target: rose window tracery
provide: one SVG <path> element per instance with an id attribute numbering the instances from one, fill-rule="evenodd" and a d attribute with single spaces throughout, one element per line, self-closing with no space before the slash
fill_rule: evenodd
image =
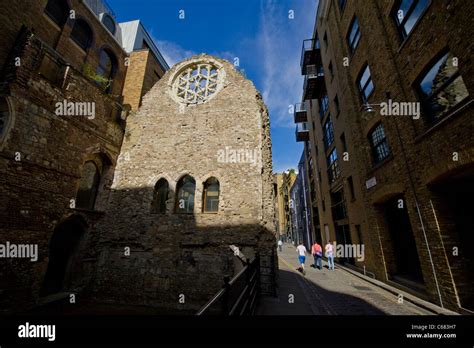
<path id="1" fill-rule="evenodd" d="M 220 69 L 211 63 L 194 63 L 180 72 L 174 82 L 174 92 L 180 101 L 189 104 L 196 104 L 205 102 L 218 91 L 221 78 Z"/>

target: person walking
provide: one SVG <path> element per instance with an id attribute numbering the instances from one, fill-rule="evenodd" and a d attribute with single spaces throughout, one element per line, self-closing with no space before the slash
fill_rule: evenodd
<path id="1" fill-rule="evenodd" d="M 300 243 L 296 249 L 296 250 L 298 253 L 298 257 L 300 265 L 299 271 L 300 269 L 302 273 L 304 276 L 305 274 L 305 268 L 304 270 L 305 259 L 307 251 L 305 247 L 301 241 Z"/>
<path id="2" fill-rule="evenodd" d="M 281 252 L 282 251 L 282 247 L 283 243 L 281 239 L 278 241 L 279 252 L 280 251 Z"/>
<path id="3" fill-rule="evenodd" d="M 328 260 L 328 269 L 333 270 L 334 270 L 334 252 L 332 242 L 333 241 L 329 240 L 325 247 L 326 256 Z"/>
<path id="4" fill-rule="evenodd" d="M 322 247 L 316 242 L 313 244 L 312 249 L 312 254 L 314 258 L 314 268 L 322 269 Z"/>

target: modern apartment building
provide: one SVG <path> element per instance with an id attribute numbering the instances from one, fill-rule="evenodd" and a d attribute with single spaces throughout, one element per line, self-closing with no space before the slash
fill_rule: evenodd
<path id="1" fill-rule="evenodd" d="M 292 225 L 293 237 L 296 243 L 302 241 L 305 246 L 309 250 L 315 239 L 313 225 L 313 221 L 311 217 L 311 212 L 310 187 L 308 178 L 308 174 L 311 172 L 307 170 L 306 151 L 303 150 L 298 166 L 298 173 L 295 181 L 290 190 L 290 195 L 291 199 L 290 204 L 290 210 L 292 221 Z"/>
<path id="2" fill-rule="evenodd" d="M 471 38 L 474 30 L 472 19 L 474 4 L 470 2 L 439 0 L 320 0 L 313 37 L 303 43 L 301 66 L 305 78 L 302 102 L 294 111 L 297 125 L 297 141 L 305 141 L 314 164 L 313 174 L 316 179 L 316 197 L 322 241 L 335 240 L 339 244 L 364 244 L 366 257 L 362 262 L 348 256 L 339 260 L 348 266 L 373 272 L 376 278 L 444 307 L 463 312 L 474 311 L 474 259 L 469 249 L 473 242 L 474 222 L 470 200 L 474 190 L 474 150 L 472 97 L 474 90 Z"/>

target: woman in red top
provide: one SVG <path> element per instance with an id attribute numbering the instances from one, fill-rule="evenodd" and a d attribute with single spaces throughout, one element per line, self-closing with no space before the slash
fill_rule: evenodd
<path id="1" fill-rule="evenodd" d="M 315 242 L 312 247 L 312 254 L 314 258 L 314 267 L 320 269 L 321 271 L 322 267 L 322 247 L 316 242 Z"/>

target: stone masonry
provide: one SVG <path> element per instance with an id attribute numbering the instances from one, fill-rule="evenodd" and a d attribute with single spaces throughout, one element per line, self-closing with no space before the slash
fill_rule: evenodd
<path id="1" fill-rule="evenodd" d="M 223 285 L 223 276 L 234 276 L 235 256 L 229 245 L 236 245 L 245 258 L 253 258 L 258 252 L 261 258 L 261 287 L 263 293 L 273 293 L 276 262 L 273 205 L 271 148 L 268 113 L 260 95 L 251 82 L 245 78 L 229 62 L 206 55 L 198 55 L 175 65 L 144 97 L 142 107 L 128 118 L 126 131 L 104 219 L 93 230 L 100 253 L 93 289 L 95 298 L 105 301 L 152 305 L 169 309 L 197 309 L 208 301 Z M 200 64 L 210 64 L 219 76 L 215 93 L 200 103 L 187 103 L 178 97 L 176 84 L 180 74 Z M 176 213 L 176 192 L 178 181 L 187 174 L 196 180 L 193 214 Z M 218 212 L 203 213 L 203 188 L 205 181 L 212 177 L 216 178 L 220 185 Z M 155 184 L 164 177 L 170 186 L 166 202 L 166 211 L 160 214 L 151 212 Z M 233 156 L 234 151 L 245 152 L 251 156 Z M 185 304 L 177 302 L 181 295 L 185 295 Z M 125 254 L 130 247 L 130 256 Z"/>

